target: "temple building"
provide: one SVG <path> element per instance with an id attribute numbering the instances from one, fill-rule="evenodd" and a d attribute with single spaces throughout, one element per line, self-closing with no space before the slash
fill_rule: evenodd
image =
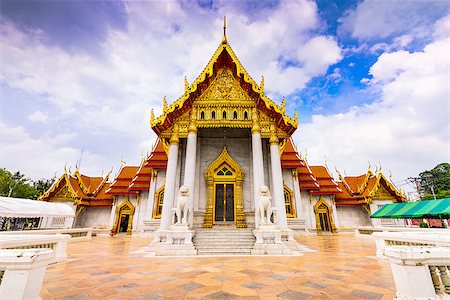
<path id="1" fill-rule="evenodd" d="M 108 177 L 88 177 L 80 174 L 78 168 L 74 174 L 66 173 L 42 196 L 41 200 L 69 202 L 77 212 L 77 226 L 89 226 L 107 230 L 113 234 L 123 232 L 141 234 L 149 234 L 154 231 L 168 231 L 174 223 L 174 209 L 180 187 L 186 186 L 189 192 L 189 228 L 206 230 L 220 226 L 236 228 L 260 228 L 261 216 L 258 212 L 260 190 L 264 185 L 269 188 L 273 210 L 273 223 L 281 230 L 325 232 L 334 233 L 354 226 L 370 224 L 370 212 L 387 203 L 406 201 L 405 197 L 379 172 L 353 177 L 340 177 L 336 181 L 327 166 L 309 166 L 308 161 L 300 156 L 291 137 L 298 125 L 297 112 L 293 118 L 286 113 L 286 99 L 279 106 L 265 94 L 264 79 L 258 84 L 251 78 L 236 56 L 225 36 L 201 74 L 190 84 L 185 78 L 184 93 L 170 105 L 164 97 L 162 115 L 156 117 L 152 111 L 150 119 L 151 128 L 158 138 L 150 154 L 137 166 L 123 165 L 112 182 L 107 182 Z"/>

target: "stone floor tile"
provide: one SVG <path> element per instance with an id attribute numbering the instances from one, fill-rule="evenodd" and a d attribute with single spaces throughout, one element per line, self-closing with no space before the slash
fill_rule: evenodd
<path id="1" fill-rule="evenodd" d="M 310 299 L 311 295 L 309 294 L 299 292 L 290 290 L 288 290 L 284 292 L 279 294 L 278 296 L 285 299 L 294 300 L 303 300 Z"/>
<path id="2" fill-rule="evenodd" d="M 353 296 L 357 297 L 361 299 L 366 299 L 377 300 L 381 299 L 383 295 L 381 294 L 370 292 L 362 290 L 353 290 L 351 294 Z"/>
<path id="3" fill-rule="evenodd" d="M 265 287 L 266 287 L 266 285 L 254 282 L 250 282 L 248 283 L 242 284 L 242 286 L 250 289 L 261 289 Z"/>
<path id="4" fill-rule="evenodd" d="M 203 287 L 203 285 L 193 282 L 189 283 L 188 283 L 178 286 L 181 288 L 187 290 L 185 291 L 190 291 L 198 288 Z"/>
<path id="5" fill-rule="evenodd" d="M 238 298 L 236 297 L 237 296 L 226 292 L 221 291 L 219 292 L 215 292 L 217 293 L 210 294 L 205 297 L 206 299 L 221 300 L 229 300 Z"/>

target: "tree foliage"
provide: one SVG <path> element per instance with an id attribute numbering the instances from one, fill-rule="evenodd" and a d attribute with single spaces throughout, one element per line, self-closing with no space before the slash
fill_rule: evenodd
<path id="1" fill-rule="evenodd" d="M 0 196 L 20 198 L 36 199 L 46 191 L 51 185 L 56 178 L 48 179 L 41 179 L 34 181 L 28 178 L 23 174 L 19 172 L 12 173 L 4 168 L 0 168 Z"/>
<path id="2" fill-rule="evenodd" d="M 421 188 L 422 195 L 422 200 L 430 199 L 434 199 L 433 189 L 437 199 L 450 197 L 450 163 L 442 163 L 435 166 L 432 170 L 425 171 L 419 174 L 420 179 L 419 180 Z"/>

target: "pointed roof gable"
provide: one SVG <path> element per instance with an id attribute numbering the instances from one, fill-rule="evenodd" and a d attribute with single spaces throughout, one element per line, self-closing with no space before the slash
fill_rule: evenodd
<path id="1" fill-rule="evenodd" d="M 357 176 L 347 176 L 343 177 L 339 175 L 341 181 L 338 183 L 343 192 L 336 196 L 336 205 L 340 206 L 351 205 L 368 204 L 372 202 L 372 200 L 391 200 L 395 202 L 404 202 L 408 200 L 406 198 L 380 171 L 375 174 L 368 170 L 367 173 Z"/>
<path id="2" fill-rule="evenodd" d="M 136 174 L 140 166 L 130 166 L 122 165 L 120 170 L 119 170 L 118 174 L 105 193 L 111 195 L 135 195 L 139 193 L 137 192 L 128 190 L 132 180 Z"/>
<path id="3" fill-rule="evenodd" d="M 104 192 L 109 186 L 107 182 L 109 174 L 104 177 L 91 177 L 81 174 L 78 169 L 72 174 L 66 172 L 56 181 L 52 185 L 39 199 L 44 201 L 53 202 L 61 201 L 66 202 L 73 202 L 80 206 L 105 207 L 111 206 L 113 197 L 110 195 L 105 195 Z"/>
<path id="4" fill-rule="evenodd" d="M 334 180 L 326 166 L 311 166 L 311 170 L 319 185 L 319 190 L 315 190 L 310 192 L 312 194 L 337 194 L 342 193 L 342 190 Z"/>
<path id="5" fill-rule="evenodd" d="M 278 127 L 290 136 L 296 130 L 298 123 L 297 116 L 293 119 L 286 115 L 286 110 L 284 106 L 279 106 L 264 94 L 264 83 L 262 82 L 260 86 L 251 78 L 234 53 L 234 52 L 225 38 L 219 46 L 205 68 L 194 82 L 189 85 L 186 80 L 184 94 L 168 107 L 166 100 L 164 100 L 163 114 L 159 117 L 155 119 L 152 112 L 150 123 L 151 127 L 157 135 L 173 126 L 174 122 L 177 118 L 191 110 L 194 100 L 200 97 L 219 74 L 219 70 L 226 69 L 231 70 L 232 76 L 254 103 L 257 108 L 268 116 L 274 118 Z"/>
<path id="6" fill-rule="evenodd" d="M 152 173 L 154 169 L 167 169 L 167 162 L 168 158 L 164 148 L 162 140 L 158 138 L 156 142 L 150 155 L 146 159 L 142 161 L 136 174 L 133 178 L 129 187 L 129 191 L 149 190 Z"/>

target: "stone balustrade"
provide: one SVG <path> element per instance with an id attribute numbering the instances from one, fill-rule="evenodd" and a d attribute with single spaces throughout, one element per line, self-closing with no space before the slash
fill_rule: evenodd
<path id="1" fill-rule="evenodd" d="M 410 232 L 377 232 L 372 235 L 375 239 L 377 250 L 376 254 L 378 258 L 385 258 L 384 253 L 386 247 L 391 246 L 423 246 L 446 247 L 450 247 L 450 233 L 448 230 L 444 230 L 436 229 L 437 230 L 430 231 L 430 230 Z"/>
<path id="2" fill-rule="evenodd" d="M 384 249 L 384 255 L 390 263 L 396 288 L 396 299 L 450 299 L 450 247 L 434 246 L 395 246 L 386 246 Z"/>
<path id="3" fill-rule="evenodd" d="M 67 241 L 71 243 L 74 242 L 90 240 L 92 239 L 92 235 L 93 229 L 91 228 L 75 228 L 71 229 L 56 229 L 34 230 L 12 231 L 4 231 L 0 232 L 0 236 L 3 235 L 58 235 L 63 234 L 72 236 L 70 237 L 72 238 Z"/>
<path id="4" fill-rule="evenodd" d="M 66 250 L 68 241 L 71 239 L 71 236 L 66 234 L 44 235 L 24 235 L 0 234 L 0 249 L 43 249 L 45 248 L 55 252 L 53 260 L 49 263 L 53 263 L 65 261 L 67 258 Z"/>
<path id="5" fill-rule="evenodd" d="M 425 233 L 425 232 L 434 234 L 435 233 L 441 234 L 444 235 L 450 235 L 450 229 L 440 228 L 430 228 L 408 227 L 388 227 L 390 226 L 384 227 L 361 226 L 359 226 L 354 229 L 355 236 L 363 237 L 364 236 L 370 236 L 374 233 L 379 232 L 416 232 Z"/>
<path id="6" fill-rule="evenodd" d="M 14 249 L 8 250 L 0 249 L 0 299 L 6 299 L 13 300 L 17 299 L 30 300 L 41 299 L 39 295 L 41 290 L 47 265 L 55 260 L 55 251 L 48 249 L 35 249 Z"/>

